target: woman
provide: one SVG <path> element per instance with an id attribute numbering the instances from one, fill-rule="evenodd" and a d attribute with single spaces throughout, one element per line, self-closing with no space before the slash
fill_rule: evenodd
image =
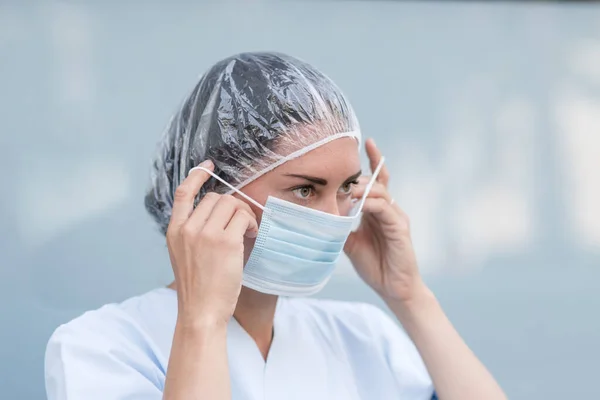
<path id="1" fill-rule="evenodd" d="M 171 122 L 154 163 L 153 183 L 145 204 L 165 234 L 176 282 L 167 287 L 86 314 L 58 328 L 49 341 L 46 356 L 46 384 L 49 400 L 105 399 L 427 399 L 438 397 L 444 400 L 505 399 L 501 389 L 460 338 L 419 275 L 406 216 L 387 192 L 389 173 L 373 140 L 365 142 L 373 176 L 361 176 L 359 157 L 360 129 L 350 104 L 331 80 L 309 65 L 294 58 L 276 53 L 245 53 L 223 60 L 211 68 L 202 78 Z M 341 252 L 345 251 L 361 278 L 379 294 L 405 329 L 405 333 L 381 311 L 370 305 L 306 299 L 325 285 Z M 360 226 L 351 231 L 360 214 Z"/>

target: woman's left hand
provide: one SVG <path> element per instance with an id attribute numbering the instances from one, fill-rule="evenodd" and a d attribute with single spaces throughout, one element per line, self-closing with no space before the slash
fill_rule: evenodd
<path id="1" fill-rule="evenodd" d="M 349 236 L 344 249 L 361 278 L 370 286 L 386 301 L 406 301 L 411 299 L 417 291 L 424 287 L 418 270 L 415 253 L 410 235 L 409 218 L 393 200 L 387 189 L 389 178 L 389 171 L 384 164 L 364 204 L 362 221 L 359 228 Z M 381 158 L 381 153 L 373 140 L 369 139 L 366 143 L 366 150 L 370 161 L 371 171 L 375 170 Z M 353 193 L 353 197 L 361 199 L 370 177 L 362 176 Z"/>
<path id="2" fill-rule="evenodd" d="M 409 221 L 406 215 L 392 199 L 387 189 L 389 174 L 384 165 L 364 205 L 362 221 L 357 231 L 350 235 L 345 246 L 345 250 L 358 273 L 384 300 L 398 319 L 415 345 L 435 385 L 440 398 L 449 399 L 507 399 L 502 390 L 494 379 L 460 337 L 444 313 L 432 292 L 426 287 L 420 276 L 410 235 Z M 367 140 L 366 147 L 372 171 L 376 168 L 382 155 L 372 140 Z M 361 197 L 369 178 L 363 177 L 353 193 L 353 197 Z"/>

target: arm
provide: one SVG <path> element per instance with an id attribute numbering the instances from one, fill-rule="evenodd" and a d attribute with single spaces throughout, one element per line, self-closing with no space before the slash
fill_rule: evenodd
<path id="1" fill-rule="evenodd" d="M 434 295 L 425 285 L 421 285 L 420 289 L 416 291 L 410 301 L 389 300 L 387 304 L 398 319 L 417 348 L 433 381 L 439 400 L 462 400 L 471 399 L 502 400 L 507 398 L 492 376 L 464 342 L 446 316 Z"/>
<path id="2" fill-rule="evenodd" d="M 179 320 L 176 326 L 166 380 L 163 400 L 190 399 L 227 399 L 231 398 L 226 345 L 226 324 L 208 320 L 189 323 Z"/>
<path id="3" fill-rule="evenodd" d="M 231 392 L 227 358 L 226 335 L 227 323 L 233 314 L 241 288 L 245 235 L 255 236 L 258 229 L 255 215 L 247 204 L 230 196 L 221 196 L 214 193 L 207 193 L 195 209 L 193 200 L 210 175 L 204 170 L 193 170 L 175 192 L 172 214 L 166 236 L 171 263 L 174 271 L 178 302 L 178 315 L 167 373 L 163 400 L 201 399 L 222 400 L 231 399 Z M 210 170 L 214 167 L 211 162 L 204 162 L 201 166 Z"/>
<path id="4" fill-rule="evenodd" d="M 445 315 L 432 293 L 426 288 L 420 276 L 410 232 L 410 225 L 407 215 L 393 200 L 388 191 L 389 172 L 385 166 L 381 170 L 376 183 L 369 192 L 363 208 L 364 215 L 359 228 L 349 236 L 345 246 L 345 250 L 361 278 L 379 294 L 400 321 L 415 344 L 432 378 L 440 400 L 493 400 L 506 398 L 499 386 L 462 340 Z M 373 172 L 382 157 L 373 140 L 367 140 L 366 147 Z M 362 183 L 352 194 L 358 198 L 363 195 L 367 187 Z"/>

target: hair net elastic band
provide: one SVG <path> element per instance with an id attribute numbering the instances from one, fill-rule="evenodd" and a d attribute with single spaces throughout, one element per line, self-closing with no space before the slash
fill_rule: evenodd
<path id="1" fill-rule="evenodd" d="M 245 180 L 236 186 L 228 185 L 231 189 L 227 194 L 232 194 L 236 189 L 240 189 L 265 174 L 269 172 L 288 161 L 295 159 L 309 152 L 334 140 L 345 137 L 352 137 L 357 139 L 359 147 L 361 142 L 361 133 L 358 129 L 354 131 L 342 132 L 325 138 L 290 154 L 280 159 L 262 170 L 253 176 Z"/>

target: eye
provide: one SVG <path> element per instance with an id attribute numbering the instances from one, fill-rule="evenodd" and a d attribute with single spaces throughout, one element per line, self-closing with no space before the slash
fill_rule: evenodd
<path id="1" fill-rule="evenodd" d="M 302 200 L 306 200 L 313 196 L 314 194 L 314 187 L 310 186 L 304 186 L 293 189 L 292 190 L 293 194 L 298 198 Z"/>
<path id="2" fill-rule="evenodd" d="M 353 186 L 359 183 L 358 180 L 354 180 L 354 181 L 347 182 L 342 185 L 339 190 L 340 192 L 341 193 L 346 195 L 351 194 Z"/>

